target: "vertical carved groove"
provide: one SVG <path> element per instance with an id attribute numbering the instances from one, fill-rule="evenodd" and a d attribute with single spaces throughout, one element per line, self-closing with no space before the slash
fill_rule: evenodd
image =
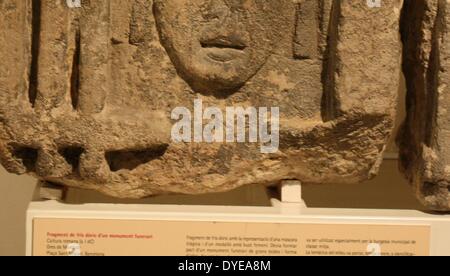
<path id="1" fill-rule="evenodd" d="M 38 63 L 40 39 L 41 25 L 41 0 L 32 0 L 32 11 L 31 48 L 31 62 L 29 80 L 29 89 L 28 94 L 29 100 L 33 107 L 34 107 L 36 101 L 38 86 L 38 72 L 39 68 Z"/>
<path id="2" fill-rule="evenodd" d="M 403 51 L 402 66 L 406 81 L 406 88 L 407 92 L 406 101 L 406 109 L 407 117 L 397 139 L 400 150 L 400 162 L 402 170 L 411 178 L 413 173 L 418 170 L 414 167 L 422 157 L 423 144 L 425 136 L 426 120 L 427 106 L 428 101 L 426 95 L 428 87 L 425 77 L 425 69 L 421 62 L 423 53 L 419 46 L 423 45 L 424 41 L 422 29 L 433 19 L 430 16 L 430 10 L 425 0 L 419 0 L 415 1 L 406 1 L 403 6 L 400 23 L 400 32 L 403 45 Z M 433 52 L 431 56 L 436 55 Z"/>
<path id="3" fill-rule="evenodd" d="M 70 82 L 71 86 L 70 90 L 71 94 L 71 99 L 72 105 L 75 110 L 78 108 L 79 98 L 80 69 L 79 71 L 80 64 L 81 44 L 81 39 L 79 30 L 77 31 L 75 39 L 75 49 L 73 57 L 71 74 L 71 78 Z"/>
<path id="4" fill-rule="evenodd" d="M 328 31 L 327 44 L 324 55 L 322 81 L 323 87 L 322 108 L 321 112 L 323 121 L 331 121 L 339 116 L 338 111 L 339 102 L 338 102 L 335 84 L 335 74 L 338 73 L 338 63 L 337 48 L 339 32 L 339 21 L 341 13 L 340 0 L 333 0 L 329 27 Z"/>
<path id="5" fill-rule="evenodd" d="M 433 139 L 435 136 L 435 132 L 437 116 L 438 100 L 438 95 L 439 77 L 441 65 L 440 60 L 440 42 L 442 38 L 443 29 L 445 24 L 445 1 L 440 0 L 438 6 L 438 11 L 435 22 L 434 21 L 432 40 L 432 47 L 429 61 L 430 65 L 427 72 L 427 88 L 426 105 L 427 109 L 425 124 L 426 122 L 425 131 L 425 143 L 431 147 L 434 143 Z"/>

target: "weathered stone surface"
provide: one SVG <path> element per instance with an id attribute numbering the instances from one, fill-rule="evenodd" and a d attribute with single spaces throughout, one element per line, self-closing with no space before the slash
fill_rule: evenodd
<path id="1" fill-rule="evenodd" d="M 405 2 L 402 24 L 402 33 L 404 45 L 404 70 L 407 81 L 408 95 L 407 100 L 408 116 L 402 132 L 399 137 L 399 143 L 401 147 L 401 166 L 412 184 L 418 197 L 428 208 L 436 210 L 450 210 L 450 86 L 450 31 L 450 2 L 443 0 L 419 0 Z"/>
<path id="2" fill-rule="evenodd" d="M 0 156 L 2 164 L 12 173 L 31 173 L 39 179 L 71 186 L 97 190 L 113 196 L 136 198 L 165 193 L 202 193 L 224 191 L 248 184 L 274 185 L 285 179 L 297 179 L 305 183 L 355 183 L 373 177 L 377 172 L 385 145 L 392 128 L 400 73 L 399 17 L 402 0 L 384 0 L 381 7 L 369 7 L 366 1 L 292 0 L 136 0 L 82 1 L 82 8 L 69 9 L 64 1 L 0 0 Z M 171 112 L 177 107 L 184 106 L 192 110 L 195 99 L 201 99 L 205 107 L 280 107 L 280 145 L 277 153 L 262 154 L 257 143 L 174 143 L 171 138 Z"/>

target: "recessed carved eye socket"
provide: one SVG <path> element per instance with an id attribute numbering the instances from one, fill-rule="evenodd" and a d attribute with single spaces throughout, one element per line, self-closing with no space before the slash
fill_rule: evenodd
<path id="1" fill-rule="evenodd" d="M 27 172 L 35 172 L 36 170 L 36 166 L 38 155 L 38 150 L 34 148 L 27 146 L 12 144 L 10 144 L 11 152 L 14 158 L 18 159 L 23 165 L 26 168 Z"/>
<path id="2" fill-rule="evenodd" d="M 168 148 L 168 145 L 161 145 L 155 147 L 139 150 L 128 150 L 112 151 L 106 152 L 105 157 L 110 167 L 111 171 L 116 172 L 122 170 L 128 170 L 130 171 L 135 169 L 141 165 L 148 163 L 161 157 L 165 154 Z"/>

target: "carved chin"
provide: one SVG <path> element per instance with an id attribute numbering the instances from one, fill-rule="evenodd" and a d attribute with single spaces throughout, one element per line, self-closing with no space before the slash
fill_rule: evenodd
<path id="1" fill-rule="evenodd" d="M 223 96 L 225 97 L 236 92 L 244 85 L 247 80 L 238 74 L 231 74 L 226 71 L 221 72 L 215 71 L 215 73 L 210 72 L 205 74 L 196 74 L 186 78 L 186 80 L 193 90 L 198 93 L 209 94 L 215 95 L 219 97 Z"/>
<path id="2" fill-rule="evenodd" d="M 188 64 L 184 67 L 183 74 L 181 74 L 185 80 L 191 86 L 195 92 L 211 94 L 226 92 L 230 94 L 235 92 L 246 83 L 251 76 L 255 74 L 251 68 L 245 66 L 245 61 L 241 60 L 234 60 L 227 62 L 220 62 L 212 60 L 208 57 L 203 56 Z"/>

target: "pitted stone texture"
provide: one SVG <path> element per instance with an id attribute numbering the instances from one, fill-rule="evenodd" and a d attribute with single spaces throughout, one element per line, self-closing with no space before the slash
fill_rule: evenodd
<path id="1" fill-rule="evenodd" d="M 405 2 L 402 24 L 402 33 L 404 45 L 404 72 L 407 80 L 408 96 L 407 100 L 408 116 L 402 132 L 399 137 L 399 143 L 401 147 L 401 166 L 412 184 L 418 197 L 428 208 L 441 211 L 450 211 L 450 70 L 450 2 L 443 0 L 419 0 Z"/>
<path id="2" fill-rule="evenodd" d="M 372 177 L 377 173 L 386 142 L 392 129 L 400 70 L 399 18 L 402 0 L 384 0 L 381 8 L 370 8 L 365 1 L 293 0 L 110 0 L 82 1 L 82 8 L 69 9 L 64 1 L 5 0 L 0 2 L 0 155 L 2 164 L 11 172 L 31 174 L 42 180 L 99 191 L 117 197 L 139 198 L 158 194 L 175 193 L 193 194 L 224 191 L 248 184 L 275 185 L 285 179 L 297 179 L 305 183 L 356 183 Z M 273 154 L 261 154 L 259 145 L 248 143 L 173 143 L 170 136 L 172 126 L 171 113 L 174 108 L 184 106 L 192 110 L 194 99 L 202 99 L 204 106 L 222 108 L 229 106 L 279 107 L 281 112 L 280 131 L 280 150 Z"/>

